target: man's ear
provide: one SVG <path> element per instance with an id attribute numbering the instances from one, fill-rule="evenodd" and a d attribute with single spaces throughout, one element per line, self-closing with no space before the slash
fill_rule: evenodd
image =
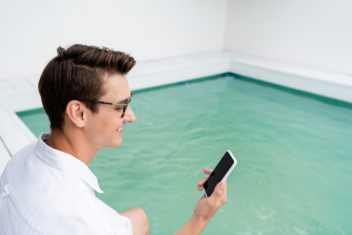
<path id="1" fill-rule="evenodd" d="M 87 110 L 85 106 L 79 101 L 76 100 L 72 100 L 67 104 L 66 108 L 66 112 L 69 118 L 73 124 L 80 128 L 84 127 L 85 125 L 86 120 L 86 116 L 85 112 L 87 112 Z"/>

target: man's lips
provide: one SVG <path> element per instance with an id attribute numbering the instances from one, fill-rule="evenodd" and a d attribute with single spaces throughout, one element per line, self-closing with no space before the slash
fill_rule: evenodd
<path id="1" fill-rule="evenodd" d="M 121 127 L 116 130 L 119 134 L 123 134 L 123 127 Z"/>

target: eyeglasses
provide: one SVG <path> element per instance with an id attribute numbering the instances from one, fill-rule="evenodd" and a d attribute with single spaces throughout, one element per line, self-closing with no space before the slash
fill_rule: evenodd
<path id="1" fill-rule="evenodd" d="M 128 108 L 128 105 L 131 100 L 131 98 L 133 94 L 133 92 L 131 92 L 131 96 L 130 97 L 127 101 L 126 103 L 122 104 L 113 103 L 109 102 L 101 101 L 88 101 L 90 102 L 104 104 L 113 105 L 120 106 L 124 106 L 123 111 L 121 117 L 122 118 L 124 117 L 126 109 Z"/>

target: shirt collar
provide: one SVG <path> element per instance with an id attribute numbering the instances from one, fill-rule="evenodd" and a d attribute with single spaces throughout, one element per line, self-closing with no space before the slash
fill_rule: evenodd
<path id="1" fill-rule="evenodd" d="M 91 171 L 86 164 L 71 155 L 61 151 L 55 149 L 48 146 L 43 140 L 46 140 L 51 135 L 48 133 L 42 133 L 39 138 L 36 148 L 36 154 L 42 161 L 51 166 L 57 169 L 71 174 L 76 176 L 80 178 L 93 188 L 97 193 L 103 193 L 98 184 L 97 178 Z"/>

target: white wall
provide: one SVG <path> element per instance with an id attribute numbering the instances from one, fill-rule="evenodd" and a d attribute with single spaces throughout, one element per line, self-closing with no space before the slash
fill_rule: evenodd
<path id="1" fill-rule="evenodd" d="M 2 1 L 0 8 L 0 80 L 5 79 L 39 75 L 49 60 L 56 55 L 56 47 L 70 45 L 77 43 L 104 46 L 129 53 L 139 61 L 144 61 L 205 52 L 218 51 L 223 49 L 226 8 L 227 0 L 179 0 L 175 1 L 155 0 L 135 0 L 131 1 L 123 0 L 113 1 L 105 0 L 93 1 L 73 0 L 51 1 L 33 1 L 22 0 L 18 1 Z"/>
<path id="2" fill-rule="evenodd" d="M 352 0 L 184 0 L 113 0 L 88 1 L 80 0 L 71 0 L 53 1 L 19 0 L 17 1 L 1 1 L 0 9 L 0 80 L 39 75 L 48 61 L 56 54 L 56 47 L 78 43 L 105 46 L 130 53 L 138 62 L 206 52 L 225 50 L 287 63 L 345 74 L 352 76 Z"/>
<path id="3" fill-rule="evenodd" d="M 224 46 L 225 50 L 287 63 L 349 75 L 352 75 L 352 0 L 228 0 L 226 22 Z"/>

